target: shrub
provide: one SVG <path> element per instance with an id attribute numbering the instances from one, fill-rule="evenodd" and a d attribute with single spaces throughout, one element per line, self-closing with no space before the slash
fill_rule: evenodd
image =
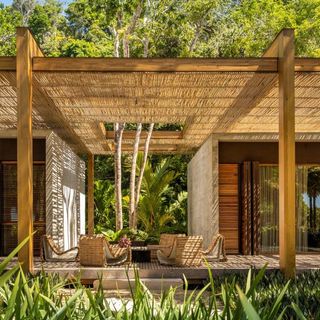
<path id="1" fill-rule="evenodd" d="M 185 284 L 186 290 L 182 304 L 177 303 L 175 299 L 176 288 L 174 288 L 162 293 L 159 299 L 155 299 L 140 280 L 137 271 L 135 275 L 135 286 L 132 290 L 132 301 L 122 300 L 122 305 L 116 308 L 107 298 L 101 286 L 94 292 L 83 286 L 77 281 L 72 284 L 72 291 L 67 291 L 64 287 L 71 284 L 56 275 L 46 275 L 42 272 L 35 276 L 25 276 L 21 269 L 17 266 L 7 271 L 5 269 L 11 259 L 17 252 L 21 245 L 0 265 L 0 319 L 7 319 L 165 319 L 260 319 L 288 319 L 292 317 L 302 319 L 313 319 L 319 316 L 313 303 L 319 298 L 319 272 L 305 274 L 298 276 L 295 281 L 287 282 L 277 273 L 265 274 L 265 268 L 256 273 L 250 270 L 246 278 L 239 276 L 221 278 L 214 281 L 210 272 L 210 281 L 199 291 L 194 291 L 189 295 L 187 280 Z M 204 293 L 211 289 L 209 297 Z M 301 300 L 301 296 L 306 300 Z"/>

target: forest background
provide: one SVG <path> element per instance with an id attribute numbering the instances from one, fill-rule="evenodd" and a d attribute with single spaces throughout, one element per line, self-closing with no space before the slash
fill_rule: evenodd
<path id="1" fill-rule="evenodd" d="M 249 57 L 260 56 L 282 28 L 294 28 L 296 37 L 296 56 L 320 57 L 320 0 L 120 0 L 76 0 L 65 3 L 55 0 L 15 0 L 10 4 L 0 3 L 0 55 L 5 56 L 15 55 L 15 30 L 17 26 L 28 26 L 31 30 L 46 56 L 93 57 Z M 149 155 L 142 181 L 141 190 L 138 195 L 138 229 L 135 233 L 134 237 L 151 240 L 157 238 L 161 232 L 187 232 L 187 165 L 193 154 L 179 155 Z M 121 232 L 115 233 L 116 219 L 116 207 L 115 186 L 120 183 L 123 212 L 122 222 L 125 229 L 129 226 L 130 186 L 133 152 L 121 155 L 121 181 L 115 181 L 115 156 L 95 156 L 95 224 L 96 232 L 104 232 L 112 241 L 121 236 Z M 183 130 L 183 124 L 154 124 L 154 130 Z M 143 156 L 139 154 L 136 161 L 137 165 L 135 176 L 138 176 L 143 162 Z M 137 130 L 138 124 L 126 124 L 126 130 Z M 143 124 L 141 130 L 148 130 L 148 124 Z M 110 129 L 114 125 L 105 123 L 106 127 Z"/>

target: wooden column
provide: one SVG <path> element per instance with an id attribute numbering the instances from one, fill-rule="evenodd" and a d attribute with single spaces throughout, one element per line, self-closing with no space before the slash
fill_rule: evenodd
<path id="1" fill-rule="evenodd" d="M 279 89 L 279 238 L 280 268 L 288 279 L 295 276 L 296 259 L 295 240 L 295 145 L 295 68 L 294 29 L 283 29 L 263 56 L 266 57 L 278 57 Z"/>
<path id="2" fill-rule="evenodd" d="M 295 102 L 294 95 L 295 85 L 294 79 L 295 75 L 294 68 L 294 30 L 283 30 L 279 43 L 279 60 L 278 64 L 279 80 L 279 219 L 280 268 L 284 273 L 286 277 L 290 278 L 295 276 L 295 218 Z"/>
<path id="3" fill-rule="evenodd" d="M 31 34 L 27 28 L 17 28 L 17 51 L 16 66 L 17 88 L 17 105 L 18 109 L 17 118 L 17 193 L 18 197 L 17 201 L 18 205 L 18 244 L 26 238 L 30 236 L 30 241 L 19 251 L 18 258 L 25 272 L 33 271 L 33 239 L 32 235 L 33 229 L 33 155 L 32 132 L 32 60 L 33 56 L 41 56 L 41 53 L 36 44 Z"/>
<path id="4" fill-rule="evenodd" d="M 88 186 L 87 190 L 88 194 L 88 198 L 87 196 L 88 202 L 88 234 L 93 236 L 94 232 L 94 155 L 92 154 L 88 154 L 88 168 L 87 166 L 88 176 L 87 178 Z"/>

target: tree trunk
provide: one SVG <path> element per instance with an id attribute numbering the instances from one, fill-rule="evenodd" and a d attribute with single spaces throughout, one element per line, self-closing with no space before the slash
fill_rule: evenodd
<path id="1" fill-rule="evenodd" d="M 139 3 L 131 19 L 130 23 L 126 29 L 124 33 L 123 40 L 123 53 L 124 57 L 130 57 L 129 37 L 134 31 L 138 20 L 142 12 L 142 7 L 141 3 Z"/>
<path id="2" fill-rule="evenodd" d="M 144 150 L 143 162 L 141 167 L 137 182 L 136 196 L 135 203 L 135 207 L 133 217 L 133 224 L 136 229 L 137 223 L 137 213 L 139 202 L 141 187 L 143 177 L 146 164 L 148 155 L 149 147 L 153 130 L 154 126 L 154 123 L 151 123 L 149 127 L 148 133 L 145 141 Z"/>
<path id="3" fill-rule="evenodd" d="M 136 224 L 135 226 L 134 223 L 135 202 L 135 194 L 136 174 L 137 160 L 139 149 L 140 136 L 141 134 L 142 129 L 142 125 L 140 122 L 137 127 L 136 133 L 132 158 L 132 163 L 130 179 L 130 194 L 129 215 L 129 227 L 132 228 L 136 228 Z"/>
<path id="4" fill-rule="evenodd" d="M 114 125 L 115 133 L 115 196 L 116 218 L 116 229 L 117 231 L 122 229 L 123 227 L 123 222 L 122 201 L 122 190 L 121 183 L 122 179 L 121 166 L 121 155 L 122 135 L 124 130 L 125 124 L 123 123 L 117 123 Z"/>

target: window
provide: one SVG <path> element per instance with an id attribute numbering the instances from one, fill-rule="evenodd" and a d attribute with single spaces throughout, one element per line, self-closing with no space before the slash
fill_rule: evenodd
<path id="1" fill-rule="evenodd" d="M 320 252 L 320 166 L 298 165 L 296 168 L 296 244 L 297 252 Z M 260 165 L 260 208 L 261 230 L 261 253 L 278 253 L 279 249 L 279 195 L 278 172 L 278 166 L 272 165 Z"/>

